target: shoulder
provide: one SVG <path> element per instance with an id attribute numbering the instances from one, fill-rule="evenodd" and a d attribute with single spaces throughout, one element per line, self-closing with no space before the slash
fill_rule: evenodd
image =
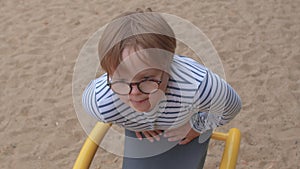
<path id="1" fill-rule="evenodd" d="M 97 104 L 99 106 L 103 104 L 108 104 L 106 103 L 111 102 L 112 98 L 112 97 L 114 94 L 111 90 L 107 84 L 107 75 L 106 73 L 91 81 L 87 87 L 86 88 L 84 93 L 89 93 L 89 96 L 87 97 L 92 97 L 91 99 L 95 100 L 95 101 Z"/>
<path id="2" fill-rule="evenodd" d="M 204 80 L 207 74 L 207 68 L 202 65 L 196 61 L 190 58 L 184 56 L 174 55 L 170 70 L 170 76 L 167 88 L 167 92 L 166 93 L 168 100 L 176 100 L 180 102 L 181 104 L 184 102 L 188 103 L 192 103 L 194 97 L 200 86 Z"/>
<path id="3" fill-rule="evenodd" d="M 206 67 L 195 60 L 189 57 L 180 55 L 174 55 L 173 62 L 181 64 L 188 67 L 197 68 L 197 69 L 205 71 L 207 69 Z"/>
<path id="4" fill-rule="evenodd" d="M 123 118 L 120 114 L 120 113 L 129 111 L 127 105 L 125 105 L 109 87 L 107 84 L 107 74 L 103 74 L 103 75 L 93 80 L 87 88 L 91 88 L 92 91 L 90 97 L 89 97 L 95 105 L 94 112 L 96 117 L 100 117 L 99 119 L 102 121 L 106 122 L 110 122 L 114 121 L 118 119 L 123 119 Z"/>
<path id="5" fill-rule="evenodd" d="M 174 56 L 172 63 L 170 73 L 171 71 L 171 78 L 172 76 L 175 80 L 177 79 L 180 81 L 186 81 L 192 83 L 201 83 L 205 76 L 206 76 L 208 69 L 204 66 L 198 62 L 191 58 L 185 56 L 175 55 Z"/>
<path id="6" fill-rule="evenodd" d="M 99 107 L 100 105 L 104 104 L 108 104 L 107 103 L 112 101 L 114 95 L 115 95 L 108 85 L 107 84 L 107 73 L 106 73 L 101 76 L 95 79 L 94 82 L 95 97 Z"/>

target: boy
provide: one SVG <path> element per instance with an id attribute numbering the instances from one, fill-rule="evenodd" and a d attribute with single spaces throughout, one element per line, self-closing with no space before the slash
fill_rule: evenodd
<path id="1" fill-rule="evenodd" d="M 206 68 L 190 58 L 175 55 L 176 41 L 173 31 L 165 20 L 158 14 L 153 12 L 149 8 L 145 12 L 139 9 L 135 12 L 125 13 L 108 24 L 103 33 L 99 43 L 99 55 L 102 68 L 107 72 L 90 83 L 83 94 L 83 104 L 87 112 L 99 120 L 105 122 L 110 122 L 124 127 L 126 136 L 123 169 L 148 169 L 152 168 L 159 169 L 172 168 L 179 169 L 183 168 L 198 169 L 203 168 L 209 140 L 207 139 L 200 143 L 196 138 L 200 138 L 211 130 L 232 120 L 241 108 L 241 102 L 239 97 L 230 85 Z"/>

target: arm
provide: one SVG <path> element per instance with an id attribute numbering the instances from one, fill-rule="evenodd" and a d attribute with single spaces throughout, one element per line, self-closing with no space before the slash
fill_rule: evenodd
<path id="1" fill-rule="evenodd" d="M 82 104 L 84 109 L 87 113 L 95 118 L 99 121 L 106 122 L 103 117 L 102 117 L 100 112 L 97 106 L 95 92 L 95 82 L 94 80 L 90 82 L 84 91 L 82 97 Z"/>
<path id="2" fill-rule="evenodd" d="M 214 129 L 217 127 L 225 124 L 232 120 L 239 112 L 242 106 L 241 99 L 231 86 L 222 79 L 217 75 L 213 73 L 208 70 L 207 74 L 203 81 L 199 86 L 199 88 L 195 96 L 194 102 L 194 106 L 199 110 L 199 113 L 194 114 L 189 122 L 194 130 L 200 133 L 202 133 L 210 129 Z"/>

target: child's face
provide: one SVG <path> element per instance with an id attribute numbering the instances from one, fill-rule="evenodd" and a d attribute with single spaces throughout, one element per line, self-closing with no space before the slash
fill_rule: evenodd
<path id="1" fill-rule="evenodd" d="M 141 54 L 137 55 L 135 49 L 127 47 L 123 50 L 122 57 L 123 60 L 115 71 L 111 77 L 111 82 L 122 81 L 127 83 L 131 83 L 131 90 L 129 94 L 122 95 L 118 95 L 120 99 L 131 107 L 135 110 L 139 112 L 145 112 L 149 111 L 155 107 L 164 96 L 169 76 L 165 68 L 166 67 L 162 67 L 157 59 L 153 59 L 153 57 Z M 150 88 L 153 92 L 146 92 Z M 123 88 L 129 91 L 130 87 L 126 88 Z M 147 80 L 151 81 L 149 83 L 144 81 Z"/>

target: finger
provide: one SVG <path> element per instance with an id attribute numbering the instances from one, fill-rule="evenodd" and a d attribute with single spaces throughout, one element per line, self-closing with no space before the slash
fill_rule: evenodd
<path id="1" fill-rule="evenodd" d="M 142 136 L 140 132 L 135 132 L 136 136 L 139 140 L 142 140 Z"/>
<path id="2" fill-rule="evenodd" d="M 143 133 L 146 138 L 151 142 L 154 142 L 154 140 L 147 131 L 144 131 Z"/>
<path id="3" fill-rule="evenodd" d="M 158 135 L 162 135 L 163 133 L 163 131 L 161 130 L 155 130 L 155 131 Z"/>
<path id="4" fill-rule="evenodd" d="M 150 137 L 154 137 L 158 142 L 160 139 L 160 138 L 158 134 L 154 131 L 148 131 L 148 133 L 152 136 Z"/>
<path id="5" fill-rule="evenodd" d="M 164 137 L 173 137 L 179 134 L 177 131 L 173 130 L 168 130 L 170 131 L 166 131 L 164 134 Z"/>
<path id="6" fill-rule="evenodd" d="M 191 142 L 192 139 L 188 138 L 184 138 L 181 142 L 179 142 L 180 145 L 184 145 L 190 142 Z"/>
<path id="7" fill-rule="evenodd" d="M 168 138 L 168 141 L 172 142 L 181 140 L 183 137 L 177 136 L 172 137 Z"/>

